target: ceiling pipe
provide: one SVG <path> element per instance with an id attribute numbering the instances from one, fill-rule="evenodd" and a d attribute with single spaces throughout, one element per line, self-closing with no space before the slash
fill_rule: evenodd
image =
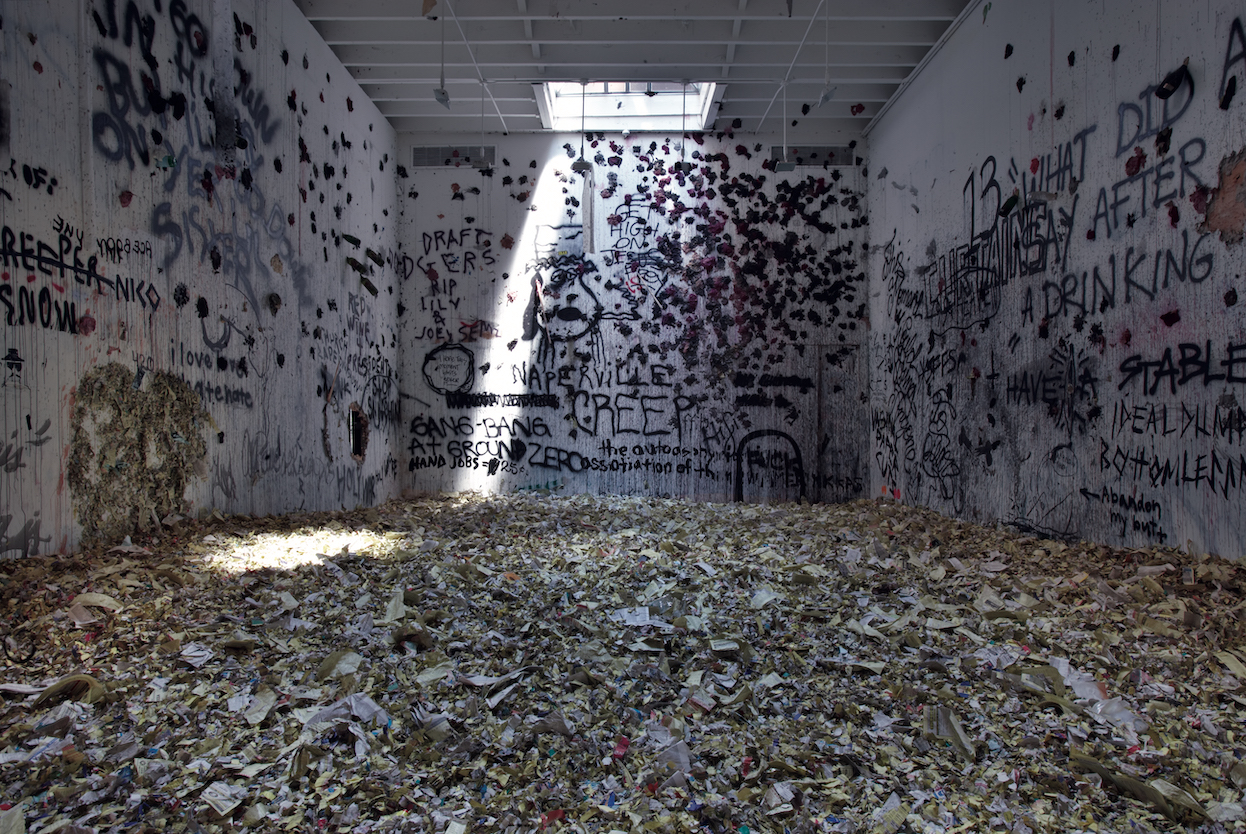
<path id="1" fill-rule="evenodd" d="M 477 72 L 479 81 L 485 89 L 502 125 L 502 131 L 505 136 L 509 133 L 503 116 L 491 90 L 487 86 L 483 74 L 464 32 L 463 28 L 449 1 L 445 0 L 447 9 L 455 22 L 474 66 Z"/>
<path id="2" fill-rule="evenodd" d="M 829 63 L 829 3 L 826 7 L 826 14 L 824 15 L 825 31 L 825 45 L 824 66 L 825 74 L 823 88 L 816 106 L 820 107 L 830 101 L 835 94 L 836 88 L 831 86 L 830 82 Z"/>
<path id="3" fill-rule="evenodd" d="M 821 10 L 826 0 L 821 0 L 811 16 L 809 23 L 789 67 L 757 126 L 755 132 L 759 132 L 780 92 L 784 91 L 784 86 L 788 83 L 790 75 L 816 20 L 818 14 Z"/>

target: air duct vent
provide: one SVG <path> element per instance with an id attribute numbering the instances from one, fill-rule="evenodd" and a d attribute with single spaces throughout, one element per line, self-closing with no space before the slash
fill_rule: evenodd
<path id="1" fill-rule="evenodd" d="M 852 166 L 856 164 L 856 160 L 853 147 L 844 146 L 788 147 L 787 159 L 799 166 L 807 166 L 822 167 L 825 163 L 834 166 Z M 783 160 L 783 146 L 771 146 L 771 159 L 777 161 Z"/>
<path id="2" fill-rule="evenodd" d="M 417 146 L 412 148 L 412 166 L 418 168 L 441 167 L 487 167 L 493 165 L 496 157 L 496 146 L 468 145 L 470 146 Z"/>

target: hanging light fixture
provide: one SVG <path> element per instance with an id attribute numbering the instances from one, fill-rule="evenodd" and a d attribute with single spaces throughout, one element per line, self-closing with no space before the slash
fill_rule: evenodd
<path id="1" fill-rule="evenodd" d="M 595 242 L 595 228 L 594 169 L 592 163 L 586 160 L 584 153 L 585 132 L 585 107 L 587 79 L 583 79 L 581 83 L 581 129 L 579 158 L 573 162 L 571 167 L 574 172 L 581 174 L 582 184 L 582 194 L 581 201 L 582 213 L 581 226 L 583 254 L 592 254 L 596 253 Z"/>
<path id="2" fill-rule="evenodd" d="M 788 120 L 786 106 L 787 102 L 786 87 L 786 82 L 783 82 L 783 160 L 775 162 L 774 169 L 777 172 L 789 172 L 795 170 L 796 163 L 788 161 L 787 126 Z"/>
<path id="3" fill-rule="evenodd" d="M 824 5 L 826 10 L 824 17 L 825 25 L 825 69 L 824 86 L 818 102 L 816 106 L 820 107 L 825 104 L 833 98 L 836 92 L 836 88 L 831 86 L 830 82 L 829 65 L 829 3 Z"/>
<path id="4" fill-rule="evenodd" d="M 441 47 L 440 86 L 434 89 L 434 95 L 435 101 L 450 110 L 450 98 L 448 92 L 445 88 L 445 14 L 441 15 Z"/>
<path id="5" fill-rule="evenodd" d="M 587 80 L 581 80 L 581 87 L 582 114 L 581 123 L 580 150 L 579 158 L 571 165 L 572 170 L 581 173 L 592 170 L 592 164 L 587 161 L 584 156 L 585 120 L 585 104 Z"/>
<path id="6" fill-rule="evenodd" d="M 481 83 L 481 111 L 480 134 L 480 152 L 478 157 L 472 161 L 472 166 L 477 169 L 486 170 L 490 167 L 486 159 L 485 136 L 484 126 L 485 124 L 485 101 L 486 89 L 485 82 L 482 78 Z"/>
<path id="7" fill-rule="evenodd" d="M 686 130 L 686 97 L 688 81 L 684 80 L 682 84 L 681 111 L 680 160 L 673 167 L 674 172 L 687 172 L 691 167 L 685 162 Z"/>

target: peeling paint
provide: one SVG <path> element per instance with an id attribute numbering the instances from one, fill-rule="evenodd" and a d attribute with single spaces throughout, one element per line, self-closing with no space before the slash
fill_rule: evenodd
<path id="1" fill-rule="evenodd" d="M 1202 227 L 1211 232 L 1219 232 L 1221 240 L 1228 246 L 1241 242 L 1246 226 L 1246 148 L 1225 158 L 1219 166 L 1219 185 L 1212 192 L 1207 204 L 1206 219 Z"/>

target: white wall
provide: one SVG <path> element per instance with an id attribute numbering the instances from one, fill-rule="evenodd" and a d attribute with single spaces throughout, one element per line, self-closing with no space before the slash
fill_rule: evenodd
<path id="1" fill-rule="evenodd" d="M 777 176 L 762 166 L 775 137 L 698 135 L 682 153 L 697 171 L 681 179 L 670 167 L 681 158 L 678 135 L 604 135 L 584 149 L 594 177 L 591 189 L 571 167 L 581 142 L 578 135 L 486 137 L 499 156 L 491 177 L 469 167 L 409 169 L 402 188 L 404 275 L 400 321 L 405 431 L 403 461 L 417 490 L 550 488 L 567 491 L 677 495 L 713 500 L 836 500 L 860 496 L 865 478 L 864 322 L 865 216 L 859 168 L 810 166 Z M 480 137 L 403 136 L 403 161 L 416 144 L 480 146 Z"/>
<path id="2" fill-rule="evenodd" d="M 1102 3 L 980 2 L 870 134 L 869 196 L 871 229 L 872 490 L 971 518 L 1002 519 L 1040 533 L 1136 545 L 1160 543 L 1240 556 L 1246 525 L 1241 491 L 1246 488 L 1244 323 L 1242 147 L 1246 146 L 1246 89 L 1220 107 L 1229 77 L 1246 87 L 1246 46 L 1239 3 L 1150 1 L 1124 6 Z M 1153 91 L 1188 55 L 1190 77 L 1165 103 Z M 998 210 L 1016 189 L 1019 203 L 1006 218 Z"/>
<path id="3" fill-rule="evenodd" d="M 413 144 L 477 144 L 480 137 L 397 137 L 290 2 L 4 2 L 0 76 L 7 79 L 0 141 L 0 323 L 4 380 L 0 388 L 0 556 L 76 548 L 83 537 L 114 535 L 175 511 L 275 512 L 373 504 L 405 488 L 638 492 L 709 498 L 845 500 L 869 492 L 1049 534 L 1131 544 L 1164 543 L 1241 553 L 1243 437 L 1242 195 L 1243 95 L 1219 105 L 1229 77 L 1246 86 L 1246 36 L 1231 4 L 1148 2 L 1126 16 L 1104 5 L 979 3 L 871 132 L 868 170 L 810 167 L 778 178 L 760 164 L 774 137 L 704 135 L 686 148 L 700 181 L 671 177 L 678 136 L 607 136 L 587 151 L 596 179 L 588 195 L 571 166 L 579 136 L 487 136 L 500 158 L 494 173 L 409 166 Z M 1153 88 L 1188 55 L 1191 76 L 1165 104 Z M 363 461 L 351 458 L 351 403 L 370 419 Z M 595 227 L 589 252 L 581 229 L 590 204 Z M 237 117 L 219 128 L 213 110 Z M 1018 206 L 998 214 L 1015 188 Z"/>
<path id="4" fill-rule="evenodd" d="M 397 412 L 395 135 L 290 1 L 100 0 L 96 2 L 0 2 L 0 77 L 6 79 L 0 138 L 0 357 L 6 359 L 0 391 L 0 557 L 73 549 L 83 536 L 110 536 L 153 525 L 153 517 L 217 509 L 257 514 L 369 504 L 397 493 Z M 352 401 L 371 418 L 364 460 L 352 460 L 347 421 Z"/>

